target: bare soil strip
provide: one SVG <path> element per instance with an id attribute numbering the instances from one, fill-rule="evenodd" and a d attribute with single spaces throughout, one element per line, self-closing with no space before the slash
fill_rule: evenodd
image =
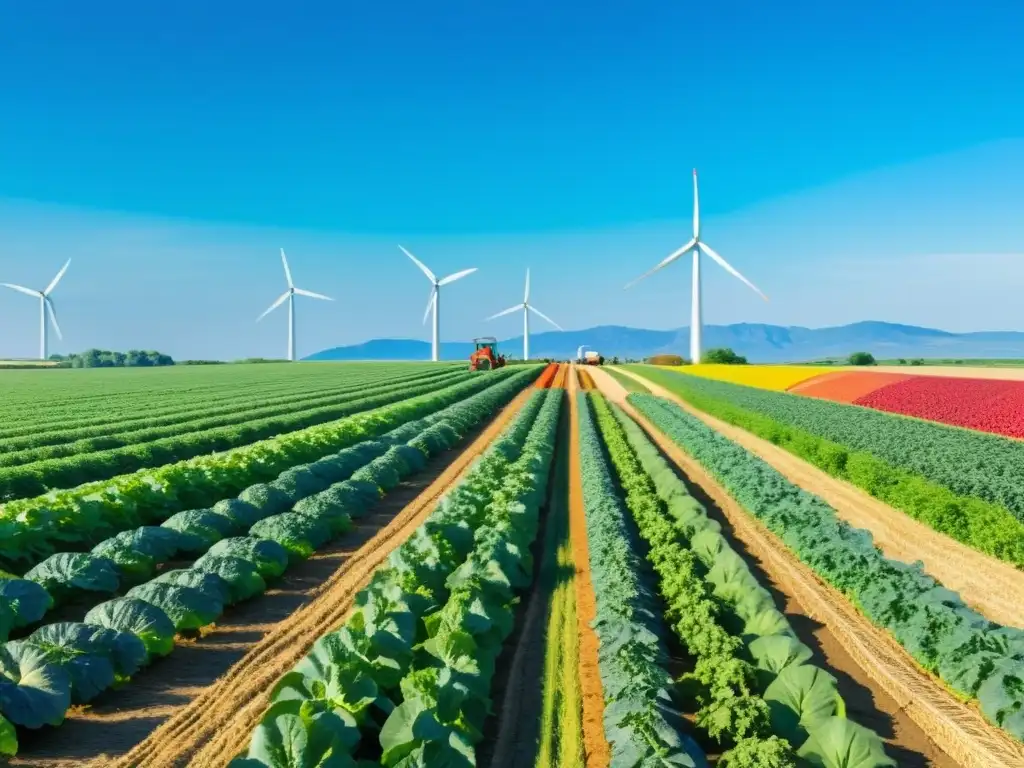
<path id="1" fill-rule="evenodd" d="M 568 393 L 570 404 L 570 484 L 569 488 L 570 516 L 570 531 L 575 569 L 576 600 L 580 647 L 579 651 L 581 688 L 583 696 L 583 740 L 587 768 L 606 768 L 610 762 L 610 749 L 605 737 L 603 723 L 604 699 L 598 664 L 598 638 L 590 625 L 596 616 L 596 601 L 591 580 L 581 477 L 578 418 L 576 397 L 579 383 L 576 375 L 570 375 Z"/>
<path id="2" fill-rule="evenodd" d="M 543 730 L 558 723 L 542 723 L 548 684 L 558 687 L 560 680 L 546 681 L 548 615 L 555 594 L 563 578 L 557 561 L 559 541 L 567 526 L 568 412 L 563 408 L 558 434 L 558 443 L 549 485 L 542 526 L 535 544 L 534 583 L 516 623 L 521 629 L 513 637 L 498 664 L 502 685 L 495 685 L 495 701 L 499 703 L 493 729 L 487 734 L 478 756 L 481 765 L 493 768 L 522 768 L 536 764 Z M 514 650 L 510 665 L 502 666 L 508 659 L 509 650 Z M 578 741 L 579 732 L 570 736 Z M 574 643 L 577 629 L 572 627 Z"/>
<path id="3" fill-rule="evenodd" d="M 988 724 L 974 707 L 956 700 L 937 680 L 923 672 L 890 635 L 872 626 L 843 595 L 820 580 L 811 570 L 799 562 L 772 533 L 742 509 L 705 470 L 625 402 L 625 391 L 607 376 L 598 376 L 603 390 L 613 399 L 618 400 L 664 452 L 710 499 L 724 516 L 737 540 L 762 564 L 776 586 L 802 606 L 804 615 L 823 624 L 859 670 L 845 670 L 843 659 L 826 650 L 827 666 L 841 669 L 864 683 L 870 689 L 878 709 L 893 718 L 889 742 L 892 752 L 923 756 L 935 765 L 949 765 L 948 759 L 968 768 L 1008 768 L 1024 765 L 1024 748 L 999 729 Z M 900 758 L 900 766 L 913 763 Z"/>
<path id="4" fill-rule="evenodd" d="M 672 401 L 714 429 L 766 461 L 793 483 L 820 497 L 834 507 L 840 517 L 854 526 L 871 531 L 875 542 L 886 557 L 909 563 L 919 560 L 923 562 L 926 571 L 945 586 L 960 593 L 965 602 L 991 620 L 1007 626 L 1024 626 L 1024 571 L 972 549 L 942 534 L 889 506 L 849 483 L 837 479 L 772 443 L 696 409 L 666 389 L 630 371 L 623 372 L 643 382 L 654 394 Z"/>
<path id="5" fill-rule="evenodd" d="M 132 719 L 143 721 L 143 737 L 131 743 L 111 743 L 109 728 L 112 715 L 104 719 L 88 750 L 81 749 L 61 762 L 25 762 L 29 765 L 89 766 L 93 768 L 168 768 L 188 765 L 196 768 L 226 765 L 245 745 L 268 704 L 270 690 L 278 678 L 291 669 L 320 636 L 338 627 L 351 609 L 355 595 L 368 581 L 375 569 L 421 524 L 444 493 L 458 481 L 521 408 L 534 390 L 528 387 L 500 412 L 465 450 L 436 458 L 444 469 L 411 500 L 398 488 L 383 499 L 374 517 L 376 531 L 366 532 L 362 546 L 333 554 L 332 571 L 315 578 L 304 596 L 307 602 L 298 610 L 273 617 L 277 624 L 230 628 L 236 643 L 230 643 L 240 660 L 222 667 L 222 678 L 180 688 L 176 678 L 165 679 L 166 688 L 175 688 L 174 696 L 150 699 L 151 709 L 124 713 Z M 195 643 L 195 648 L 224 645 L 220 626 L 212 634 Z M 64 731 L 64 727 L 49 738 L 59 747 L 76 737 Z M 169 661 L 188 656 L 189 645 L 176 649 Z M 187 662 L 174 667 L 179 674 L 189 675 Z M 135 680 L 123 691 L 114 693 L 114 697 L 129 693 L 136 684 Z"/>

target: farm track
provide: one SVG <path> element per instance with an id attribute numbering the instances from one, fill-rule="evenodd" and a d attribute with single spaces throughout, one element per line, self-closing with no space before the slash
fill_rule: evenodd
<path id="1" fill-rule="evenodd" d="M 453 458 L 450 453 L 441 460 L 449 462 L 432 482 L 409 502 L 395 491 L 384 498 L 373 517 L 380 529 L 365 533 L 366 543 L 355 550 L 343 553 L 343 561 L 326 580 L 308 590 L 306 604 L 289 617 L 272 626 L 263 638 L 254 638 L 241 659 L 210 685 L 184 692 L 181 701 L 150 717 L 137 732 L 137 744 L 118 755 L 100 754 L 110 748 L 110 736 L 98 728 L 89 763 L 85 754 L 68 762 L 24 763 L 34 765 L 87 765 L 96 768 L 170 768 L 174 766 L 224 766 L 244 748 L 268 704 L 270 690 L 277 679 L 291 669 L 319 637 L 339 626 L 351 609 L 356 593 L 365 586 L 375 569 L 427 518 L 440 498 L 465 475 L 477 457 L 490 445 L 527 401 L 533 388 L 527 388 L 497 415 L 468 447 Z M 206 644 L 208 637 L 196 645 Z"/>
<path id="2" fill-rule="evenodd" d="M 569 422 L 563 394 L 563 405 L 557 436 L 555 464 L 550 476 L 541 526 L 533 548 L 534 576 L 530 592 L 521 598 L 513 636 L 508 640 L 497 665 L 498 671 L 493 688 L 493 699 L 497 703 L 495 717 L 489 719 L 484 741 L 479 748 L 478 759 L 480 765 L 492 768 L 516 768 L 534 765 L 540 733 L 544 691 L 543 685 L 546 657 L 546 617 L 556 583 L 546 583 L 547 571 L 558 565 L 547 562 L 557 556 L 555 551 L 547 552 L 553 526 L 558 527 L 560 521 L 552 519 L 556 512 L 565 509 L 554 496 L 561 486 L 559 474 L 566 471 L 567 453 L 561 449 L 568 434 Z M 552 389 L 566 366 L 560 365 L 551 384 Z"/>
<path id="3" fill-rule="evenodd" d="M 625 400 L 627 393 L 614 380 L 597 373 L 603 392 L 623 406 L 690 481 L 698 485 L 721 514 L 744 549 L 759 561 L 776 589 L 784 593 L 787 612 L 796 603 L 809 620 L 823 624 L 828 634 L 815 633 L 829 667 L 843 671 L 868 690 L 879 712 L 891 718 L 887 745 L 901 766 L 926 765 L 977 768 L 1008 768 L 1024 765 L 1024 748 L 1005 733 L 986 722 L 975 707 L 958 702 L 938 681 L 923 672 L 891 636 L 873 626 L 843 595 L 820 580 L 771 533 L 753 518 L 694 460 L 656 429 Z M 850 713 L 885 736 L 885 729 L 862 715 Z M 662 396 L 655 385 L 650 385 L 655 394 Z"/>
<path id="4" fill-rule="evenodd" d="M 630 371 L 624 373 L 646 384 L 653 394 L 671 401 L 772 466 L 791 482 L 820 497 L 835 508 L 840 518 L 857 527 L 869 530 L 885 557 L 909 563 L 920 560 L 928 573 L 945 586 L 958 592 L 967 604 L 991 620 L 1007 626 L 1024 627 L 1024 572 L 1005 562 L 992 558 L 942 534 L 878 500 L 853 485 L 837 479 L 770 442 L 700 411 L 666 389 Z"/>
<path id="5" fill-rule="evenodd" d="M 591 579 L 580 463 L 580 441 L 576 394 L 581 383 L 576 375 L 570 375 L 568 388 L 570 428 L 569 497 L 570 532 L 575 570 L 576 603 L 579 637 L 580 680 L 583 703 L 583 740 L 586 768 L 604 768 L 610 764 L 610 747 L 606 739 L 603 726 L 604 698 L 598 663 L 599 642 L 595 632 L 590 626 L 596 615 L 596 600 Z M 574 368 L 573 372 L 579 372 L 581 380 L 586 373 Z"/>

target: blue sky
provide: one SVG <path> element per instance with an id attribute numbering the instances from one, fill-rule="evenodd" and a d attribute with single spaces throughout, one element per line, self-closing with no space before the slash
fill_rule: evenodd
<path id="1" fill-rule="evenodd" d="M 477 265 L 480 270 L 446 294 L 443 337 L 517 333 L 516 317 L 483 326 L 481 318 L 518 300 L 526 265 L 533 266 L 536 304 L 568 328 L 610 323 L 665 328 L 687 323 L 689 271 L 681 265 L 626 293 L 621 287 L 687 238 L 691 203 L 690 168 L 699 167 L 706 239 L 773 298 L 768 306 L 712 266 L 705 271 L 706 321 L 826 325 L 871 318 L 965 330 L 1023 327 L 1018 299 L 1024 286 L 1024 54 L 1018 49 L 1024 6 L 1012 3 L 863 2 L 843 9 L 812 2 L 686 4 L 637 1 L 611 10 L 577 2 L 303 3 L 179 2 L 165 9 L 123 2 L 0 2 L 0 279 L 43 286 L 68 256 L 73 265 L 55 295 L 67 339 L 51 349 L 154 347 L 178 356 L 237 356 L 283 352 L 285 316 L 254 319 L 284 287 L 276 249 L 287 248 L 298 284 L 337 297 L 335 304 L 306 301 L 299 308 L 299 353 L 380 336 L 420 337 L 428 284 L 394 246 L 401 241 L 439 273 Z M 36 348 L 36 312 L 29 297 L 0 294 L 0 356 L 30 356 Z"/>

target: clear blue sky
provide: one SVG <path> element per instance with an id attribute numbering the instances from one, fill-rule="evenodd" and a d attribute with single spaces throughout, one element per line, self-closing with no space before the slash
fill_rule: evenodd
<path id="1" fill-rule="evenodd" d="M 889 319 L 958 329 L 1024 326 L 1023 320 L 985 294 L 1024 276 L 1015 254 L 1024 253 L 1024 152 L 1018 139 L 1024 136 L 1024 6 L 1019 3 L 820 3 L 538 2 L 177 2 L 0 2 L 0 279 L 44 285 L 68 255 L 76 259 L 56 295 L 67 333 L 64 351 L 91 346 L 155 346 L 180 355 L 274 354 L 283 343 L 283 316 L 251 322 L 282 288 L 277 248 L 288 249 L 299 284 L 338 296 L 337 305 L 301 305 L 299 353 L 376 336 L 426 336 L 420 320 L 428 286 L 393 245 L 401 241 L 440 272 L 479 265 L 481 272 L 452 287 L 446 302 L 444 338 L 465 338 L 483 331 L 479 319 L 516 301 L 526 265 L 537 272 L 537 305 L 569 327 L 606 323 L 672 327 L 687 323 L 686 269 L 624 295 L 620 285 L 654 264 L 688 235 L 690 167 L 699 167 L 707 240 L 774 298 L 769 307 L 716 273 L 706 282 L 707 321 L 823 325 L 860 319 Z M 32 354 L 36 317 L 28 297 L 0 294 L 0 355 Z M 919 259 L 970 253 L 975 270 L 994 279 L 949 311 L 963 293 L 956 270 Z M 869 285 L 853 261 L 880 259 Z M 516 333 L 516 320 L 492 324 L 499 335 Z M 795 290 L 797 279 L 814 279 L 817 291 Z"/>

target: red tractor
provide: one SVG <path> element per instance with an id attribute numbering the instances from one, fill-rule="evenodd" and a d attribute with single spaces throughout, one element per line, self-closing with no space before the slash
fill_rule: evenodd
<path id="1" fill-rule="evenodd" d="M 475 371 L 497 369 L 506 365 L 505 356 L 497 354 L 497 341 L 495 337 L 482 337 L 474 339 L 475 350 L 470 356 L 470 370 Z"/>

